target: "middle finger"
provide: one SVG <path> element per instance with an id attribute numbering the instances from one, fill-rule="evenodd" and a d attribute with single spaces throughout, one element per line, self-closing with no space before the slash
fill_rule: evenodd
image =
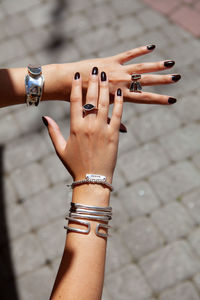
<path id="1" fill-rule="evenodd" d="M 98 93 L 98 69 L 99 68 L 95 67 L 92 69 L 92 73 L 90 75 L 89 79 L 87 92 L 86 97 L 86 104 L 91 104 L 97 107 Z"/>

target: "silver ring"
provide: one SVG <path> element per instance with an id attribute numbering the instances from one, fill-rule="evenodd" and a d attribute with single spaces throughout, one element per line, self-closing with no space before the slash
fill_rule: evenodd
<path id="1" fill-rule="evenodd" d="M 96 111 L 97 110 L 96 106 L 92 105 L 94 104 L 86 103 L 88 104 L 83 105 L 82 109 L 83 107 L 83 112 L 84 116 L 86 113 L 91 113 L 89 112 Z"/>
<path id="2" fill-rule="evenodd" d="M 141 79 L 141 75 L 139 74 L 132 74 L 131 77 L 132 82 L 131 83 L 129 90 L 132 92 L 141 92 L 142 88 L 141 84 L 139 80 Z"/>

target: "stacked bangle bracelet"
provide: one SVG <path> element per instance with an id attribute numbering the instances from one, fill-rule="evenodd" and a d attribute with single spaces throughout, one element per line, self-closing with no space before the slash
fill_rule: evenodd
<path id="1" fill-rule="evenodd" d="M 97 236 L 104 237 L 108 237 L 108 233 L 103 233 L 98 230 L 101 228 L 108 229 L 111 227 L 107 224 L 112 218 L 112 208 L 110 207 L 104 207 L 92 206 L 76 203 L 71 202 L 71 207 L 69 213 L 70 214 L 65 217 L 66 220 L 71 221 L 72 221 L 78 224 L 87 226 L 87 229 L 81 229 L 72 227 L 68 225 L 63 228 L 67 229 L 69 231 L 88 234 L 90 232 L 91 228 L 90 222 L 88 221 L 83 220 L 83 219 L 95 221 L 101 221 L 105 223 L 99 223 L 97 224 L 95 232 Z"/>

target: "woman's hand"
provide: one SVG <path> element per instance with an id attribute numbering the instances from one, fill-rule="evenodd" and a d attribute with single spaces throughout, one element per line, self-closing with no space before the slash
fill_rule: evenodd
<path id="1" fill-rule="evenodd" d="M 80 180 L 85 178 L 86 173 L 97 174 L 103 175 L 107 177 L 107 181 L 111 183 L 116 162 L 117 156 L 119 133 L 120 123 L 122 114 L 123 102 L 121 89 L 118 89 L 115 93 L 114 106 L 110 124 L 107 123 L 109 107 L 109 86 L 108 79 L 105 72 L 102 72 L 99 80 L 98 68 L 93 68 L 93 70 L 89 77 L 86 99 L 86 103 L 92 104 L 97 107 L 97 111 L 92 111 L 83 116 L 82 99 L 82 78 L 80 77 L 80 73 L 76 73 L 72 83 L 72 88 L 70 101 L 71 103 L 70 135 L 67 141 L 64 138 L 61 133 L 57 124 L 50 118 L 45 116 L 43 119 L 44 123 L 48 126 L 49 133 L 57 154 L 74 179 L 75 180 Z"/>
<path id="2" fill-rule="evenodd" d="M 83 88 L 85 92 L 88 86 L 88 79 L 90 71 L 93 66 L 97 66 L 100 72 L 104 70 L 109 78 L 110 101 L 113 102 L 115 92 L 118 87 L 122 89 L 124 97 L 124 101 L 137 103 L 156 104 L 162 104 L 166 105 L 175 103 L 176 99 L 168 95 L 162 95 L 154 93 L 142 92 L 140 93 L 130 92 L 129 89 L 131 81 L 131 74 L 142 74 L 140 82 L 142 86 L 148 86 L 164 84 L 169 84 L 177 82 L 182 76 L 175 74 L 164 75 L 152 74 L 145 74 L 151 72 L 157 72 L 171 68 L 176 63 L 173 61 L 162 61 L 156 62 L 140 63 L 125 65 L 123 64 L 135 58 L 152 52 L 156 46 L 150 45 L 133 49 L 110 57 L 86 60 L 75 63 L 60 65 L 62 70 L 61 72 L 63 79 L 66 72 L 68 77 L 74 72 L 74 68 L 80 72 L 82 79 Z M 71 82 L 68 86 L 68 90 L 70 90 Z"/>

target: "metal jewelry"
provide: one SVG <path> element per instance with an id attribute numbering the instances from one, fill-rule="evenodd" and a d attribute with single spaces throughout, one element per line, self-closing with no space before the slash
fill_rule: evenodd
<path id="1" fill-rule="evenodd" d="M 83 115 L 86 115 L 86 113 L 89 113 L 93 111 L 96 111 L 98 109 L 92 104 L 88 104 L 90 103 L 83 105 L 82 109 L 83 107 Z"/>
<path id="2" fill-rule="evenodd" d="M 95 221 L 100 221 L 102 222 L 97 224 L 95 232 L 97 236 L 102 237 L 108 237 L 108 233 L 103 233 L 99 231 L 101 228 L 108 229 L 111 227 L 108 224 L 109 220 L 113 219 L 112 218 L 112 207 L 103 207 L 93 206 L 77 203 L 71 202 L 71 207 L 69 211 L 69 215 L 66 216 L 65 219 L 71 221 L 75 222 L 81 225 L 87 225 L 87 230 L 75 228 L 70 225 L 63 227 L 69 231 L 71 231 L 79 233 L 89 233 L 91 229 L 91 226 L 89 221 L 83 221 L 83 219 Z"/>
<path id="3" fill-rule="evenodd" d="M 68 220 L 82 225 L 86 225 L 87 227 L 87 229 L 86 230 L 82 229 L 75 228 L 70 226 L 64 226 L 64 228 L 70 231 L 71 231 L 79 233 L 84 233 L 88 234 L 90 231 L 91 227 L 90 222 L 85 221 L 76 219 L 69 216 L 67 216 L 64 218 Z"/>
<path id="4" fill-rule="evenodd" d="M 99 184 L 106 186 L 112 191 L 114 190 L 113 186 L 109 183 L 106 180 L 106 176 L 95 174 L 86 174 L 86 175 L 85 179 L 77 181 L 75 181 L 70 185 L 66 185 L 69 186 L 73 189 L 74 187 L 78 185 L 90 183 Z"/>
<path id="5" fill-rule="evenodd" d="M 132 81 L 130 87 L 130 91 L 133 92 L 141 92 L 142 88 L 141 84 L 139 80 L 141 79 L 141 75 L 139 74 L 132 74 L 131 77 Z"/>
<path id="6" fill-rule="evenodd" d="M 42 67 L 38 65 L 39 66 L 34 66 L 29 64 L 28 67 L 28 73 L 25 78 L 25 84 L 26 96 L 26 100 L 27 106 L 33 105 L 38 106 L 39 103 L 42 97 L 43 90 L 44 84 L 44 77 L 42 74 Z"/>

